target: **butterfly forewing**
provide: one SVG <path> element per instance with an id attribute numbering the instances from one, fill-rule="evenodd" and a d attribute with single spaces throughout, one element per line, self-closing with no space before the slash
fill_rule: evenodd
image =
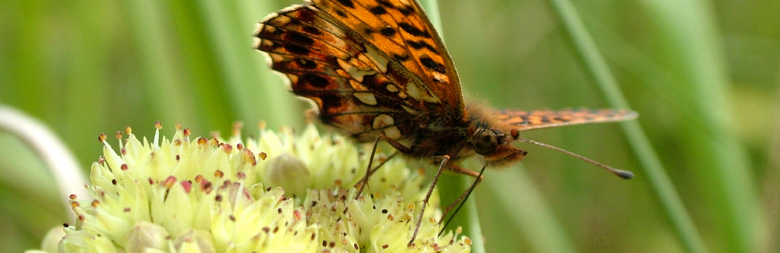
<path id="1" fill-rule="evenodd" d="M 602 109 L 598 110 L 586 109 L 570 109 L 566 110 L 536 110 L 532 111 L 514 110 L 501 110 L 497 118 L 505 124 L 512 126 L 513 129 L 522 130 L 527 130 L 572 125 L 591 123 L 611 122 L 632 119 L 637 117 L 637 113 L 632 111 L 624 110 Z"/>
<path id="2" fill-rule="evenodd" d="M 285 74 L 290 81 L 294 93 L 309 98 L 317 104 L 323 122 L 333 125 L 362 141 L 372 140 L 382 130 L 389 137 L 399 141 L 411 137 L 423 114 L 438 112 L 448 115 L 447 119 L 459 120 L 463 118 L 463 103 L 457 76 L 451 61 L 438 37 L 430 27 L 417 4 L 398 1 L 337 1 L 315 0 L 309 5 L 291 7 L 271 16 L 261 23 L 256 33 L 256 48 L 269 54 L 274 69 Z"/>
<path id="3" fill-rule="evenodd" d="M 395 74 L 413 73 L 422 80 L 422 86 L 414 88 L 430 89 L 437 99 L 429 102 L 442 103 L 448 113 L 462 113 L 464 109 L 463 99 L 456 70 L 447 50 L 422 9 L 416 1 L 392 0 L 312 0 L 313 5 L 328 13 L 334 14 L 333 18 L 345 24 L 358 36 L 362 37 L 403 67 L 400 71 L 394 71 Z"/>

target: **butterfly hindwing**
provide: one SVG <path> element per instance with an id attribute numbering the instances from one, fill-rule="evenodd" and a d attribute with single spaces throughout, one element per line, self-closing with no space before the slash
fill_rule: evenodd
<path id="1" fill-rule="evenodd" d="M 637 113 L 632 111 L 625 110 L 603 109 L 596 110 L 590 109 L 567 109 L 565 110 L 536 110 L 532 111 L 514 110 L 499 110 L 498 120 L 509 125 L 518 130 L 525 130 L 554 127 L 581 124 L 619 121 L 637 118 Z"/>

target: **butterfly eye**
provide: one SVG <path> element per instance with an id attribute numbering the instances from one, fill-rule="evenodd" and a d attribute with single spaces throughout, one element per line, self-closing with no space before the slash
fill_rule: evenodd
<path id="1" fill-rule="evenodd" d="M 485 155 L 489 154 L 493 152 L 497 149 L 498 143 L 498 136 L 494 131 L 490 130 L 484 130 L 478 132 L 472 136 L 472 141 L 471 139 L 472 146 L 476 153 L 481 155 Z"/>

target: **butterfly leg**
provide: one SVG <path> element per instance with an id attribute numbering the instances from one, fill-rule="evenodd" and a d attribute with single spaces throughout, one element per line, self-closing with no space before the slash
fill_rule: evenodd
<path id="1" fill-rule="evenodd" d="M 368 182 L 369 177 L 375 173 L 377 171 L 385 164 L 399 154 L 397 153 L 399 152 L 395 152 L 390 155 L 382 160 L 377 166 L 372 168 L 373 169 L 367 169 L 367 172 L 366 177 L 355 185 L 355 187 L 359 189 L 357 194 L 356 195 L 356 199 L 360 197 L 364 187 L 368 186 Z M 371 162 L 369 162 L 369 164 L 368 168 L 370 168 Z"/>
<path id="2" fill-rule="evenodd" d="M 389 143 L 401 152 L 411 153 L 411 149 L 396 141 L 388 137 L 384 133 L 380 133 L 380 134 L 376 139 L 371 152 L 369 163 L 367 167 L 367 171 L 364 179 L 358 182 L 359 188 L 355 198 L 357 200 L 361 195 L 364 189 L 368 184 L 370 176 L 380 168 L 388 161 L 397 155 L 398 151 L 392 154 L 383 161 L 376 167 L 372 169 L 374 158 L 380 140 L 384 140 Z"/>
<path id="3" fill-rule="evenodd" d="M 476 179 L 480 181 L 483 179 L 480 175 L 482 174 L 475 171 L 467 169 L 461 167 L 456 165 L 452 165 L 447 168 L 449 170 L 456 173 L 469 176 L 471 177 L 478 178 Z"/>
<path id="4" fill-rule="evenodd" d="M 434 188 L 438 180 L 443 169 L 447 166 L 447 162 L 450 160 L 450 156 L 445 155 L 443 156 L 433 158 L 440 158 L 442 159 L 441 163 L 433 180 L 423 201 L 420 212 L 417 218 L 417 222 L 411 239 L 407 245 L 408 247 L 412 247 L 414 245 L 414 241 L 419 231 L 423 217 L 424 212 L 431 196 Z"/>
<path id="5" fill-rule="evenodd" d="M 358 183 L 360 186 L 358 190 L 355 198 L 356 200 L 361 196 L 362 192 L 367 185 L 369 181 L 369 177 L 372 171 L 372 165 L 374 160 L 374 156 L 376 152 L 379 142 L 381 139 L 381 135 L 376 137 L 376 139 L 374 144 L 372 150 L 367 168 L 366 174 L 363 180 L 362 180 Z"/>
<path id="6" fill-rule="evenodd" d="M 462 168 L 458 166 L 451 166 L 450 169 L 451 170 L 458 173 L 471 176 L 476 178 L 475 181 L 467 191 L 463 193 L 460 197 L 446 208 L 443 213 L 442 218 L 439 222 L 440 225 L 443 220 L 447 215 L 450 210 L 457 204 L 459 204 L 453 213 L 447 220 L 447 221 L 440 232 L 439 231 L 439 236 L 445 230 L 447 226 L 452 220 L 461 208 L 475 188 L 477 184 L 481 182 L 483 178 L 483 174 L 487 166 L 485 165 L 478 174 L 474 171 Z"/>
<path id="7" fill-rule="evenodd" d="M 395 152 L 393 153 L 380 162 L 381 163 L 369 171 L 369 176 L 374 174 L 377 171 L 386 163 L 398 155 L 398 152 Z"/>

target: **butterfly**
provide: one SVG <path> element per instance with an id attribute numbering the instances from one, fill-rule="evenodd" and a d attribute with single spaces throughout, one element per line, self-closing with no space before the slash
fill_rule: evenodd
<path id="1" fill-rule="evenodd" d="M 320 120 L 360 142 L 385 141 L 407 157 L 429 160 L 439 164 L 439 169 L 421 209 L 420 218 L 441 170 L 447 170 L 477 178 L 465 198 L 481 178 L 486 167 L 495 168 L 509 166 L 525 157 L 527 152 L 511 144 L 516 141 L 528 142 L 562 151 L 605 168 L 624 178 L 631 178 L 630 172 L 613 169 L 559 148 L 520 137 L 520 131 L 589 123 L 618 121 L 636 118 L 638 113 L 632 111 L 607 109 L 597 110 L 581 109 L 528 111 L 492 108 L 479 103 L 464 100 L 458 75 L 451 56 L 418 2 L 411 0 L 309 0 L 303 5 L 291 6 L 271 15 L 259 24 L 255 32 L 255 48 L 266 53 L 271 61 L 271 67 L 289 78 L 292 92 L 313 102 Z M 479 173 L 458 166 L 456 162 L 474 155 L 481 157 L 484 167 Z M 413 245 L 421 219 L 418 217 L 416 229 L 408 245 Z"/>

